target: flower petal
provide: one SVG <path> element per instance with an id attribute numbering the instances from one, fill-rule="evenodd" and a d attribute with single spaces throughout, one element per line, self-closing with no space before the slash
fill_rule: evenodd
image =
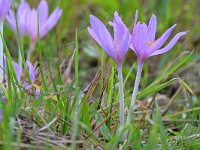
<path id="1" fill-rule="evenodd" d="M 176 26 L 176 24 L 171 27 L 158 39 L 150 46 L 149 55 L 155 51 L 155 50 L 160 49 L 169 37 L 170 36 L 172 31 L 173 31 Z"/>
<path id="2" fill-rule="evenodd" d="M 132 34 L 130 47 L 135 53 L 138 57 L 139 54 L 139 49 L 137 48 L 138 40 L 137 36 L 139 35 L 137 35 L 139 23 L 135 25 L 134 24 L 133 33 Z"/>
<path id="3" fill-rule="evenodd" d="M 150 19 L 148 27 L 148 41 L 152 43 L 155 39 L 156 29 L 157 31 L 157 24 L 156 17 L 157 16 L 153 15 L 152 16 Z"/>
<path id="4" fill-rule="evenodd" d="M 188 32 L 181 32 L 177 34 L 173 37 L 173 38 L 167 45 L 167 46 L 161 49 L 157 50 L 150 55 L 151 56 L 153 56 L 165 53 L 172 49 L 175 44 L 176 44 L 180 37 L 181 37 L 187 33 Z"/>
<path id="5" fill-rule="evenodd" d="M 113 42 L 113 40 L 109 32 L 105 26 L 101 26 L 99 30 L 99 34 L 100 36 L 99 41 L 100 39 L 101 45 L 102 47 L 105 51 L 111 58 L 117 62 L 117 53 L 114 49 Z"/>
<path id="6" fill-rule="evenodd" d="M 93 39 L 101 46 L 101 43 L 99 39 L 93 30 L 89 27 L 87 27 L 88 32 Z"/>
<path id="7" fill-rule="evenodd" d="M 37 38 L 38 32 L 38 26 L 37 15 L 37 11 L 34 9 L 32 9 L 28 14 L 27 27 L 27 31 L 28 33 L 32 43 L 35 43 L 36 42 L 38 37 Z"/>
<path id="8" fill-rule="evenodd" d="M 139 57 L 143 59 L 144 58 L 146 57 L 148 51 L 147 38 L 147 25 L 144 23 L 140 23 L 138 27 L 137 35 L 138 41 L 136 41 L 138 44 L 137 48 L 138 48 L 140 52 L 139 53 Z"/>
<path id="9" fill-rule="evenodd" d="M 123 36 L 123 37 L 120 43 L 119 52 L 119 56 L 121 60 L 121 62 L 124 58 L 124 57 L 126 54 L 130 45 L 130 33 L 128 29 L 127 29 L 124 35 Z"/>
<path id="10" fill-rule="evenodd" d="M 47 22 L 49 10 L 47 1 L 45 0 L 41 0 L 38 6 L 39 17 L 40 25 L 42 26 L 45 22 L 46 20 Z"/>
<path id="11" fill-rule="evenodd" d="M 18 82 L 20 82 L 21 74 L 22 70 L 21 70 L 19 65 L 15 62 L 13 60 L 13 65 L 17 78 Z"/>
<path id="12" fill-rule="evenodd" d="M 115 12 L 114 15 L 113 23 L 109 23 L 113 26 L 114 30 L 114 40 L 115 42 L 123 40 L 122 39 L 124 34 L 127 29 L 127 28 L 117 12 Z"/>
<path id="13" fill-rule="evenodd" d="M 62 10 L 61 9 L 57 7 L 48 19 L 41 27 L 40 33 L 40 37 L 43 37 L 56 25 L 62 14 Z"/>
<path id="14" fill-rule="evenodd" d="M 0 0 L 0 19 L 1 21 L 4 20 L 7 14 L 8 13 L 11 6 L 11 0 Z"/>
<path id="15" fill-rule="evenodd" d="M 6 17 L 6 18 L 8 22 L 12 28 L 15 33 L 16 31 L 16 23 L 14 13 L 12 10 L 10 10 L 7 16 Z"/>
<path id="16" fill-rule="evenodd" d="M 32 83 L 35 82 L 36 78 L 35 80 L 35 75 L 34 68 L 30 61 L 28 59 L 26 62 L 26 66 L 27 65 L 30 77 Z"/>
<path id="17" fill-rule="evenodd" d="M 92 15 L 90 15 L 90 22 L 92 29 L 98 38 L 100 37 L 99 31 L 100 29 L 100 27 L 105 27 L 106 28 L 104 24 L 96 17 Z"/>

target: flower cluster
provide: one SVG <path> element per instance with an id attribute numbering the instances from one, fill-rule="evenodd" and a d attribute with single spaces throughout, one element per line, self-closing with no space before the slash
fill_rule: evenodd
<path id="1" fill-rule="evenodd" d="M 22 74 L 23 70 L 22 65 L 22 59 L 19 40 L 18 33 L 19 30 L 20 39 L 21 37 L 23 41 L 23 39 L 26 34 L 29 36 L 30 42 L 30 47 L 28 51 L 28 58 L 29 58 L 33 51 L 35 45 L 38 40 L 38 35 L 41 39 L 42 38 L 56 25 L 62 14 L 62 10 L 58 7 L 54 10 L 50 16 L 49 15 L 49 9 L 48 4 L 46 0 L 41 0 L 37 8 L 38 9 L 33 8 L 32 9 L 26 1 L 27 0 L 21 0 L 21 2 L 18 8 L 16 14 L 11 8 L 11 4 L 12 0 L 0 0 L 0 84 L 2 84 L 4 78 L 5 88 L 7 88 L 8 84 L 7 69 L 6 62 L 6 58 L 3 53 L 3 25 L 6 18 L 8 22 L 12 28 L 16 36 L 19 51 L 18 52 L 19 63 L 17 63 L 13 61 L 14 70 L 18 81 L 22 87 L 26 90 L 30 91 L 35 94 L 37 100 L 40 93 L 40 89 L 36 88 L 36 89 L 32 88 L 32 86 L 36 80 L 35 71 L 34 73 L 34 68 L 29 59 L 27 59 L 26 64 L 28 71 L 29 75 L 26 75 L 26 80 L 22 79 Z M 0 107 L 0 122 L 2 119 L 2 111 Z M 27 76 L 29 76 L 31 80 L 28 80 Z"/>
<path id="2" fill-rule="evenodd" d="M 26 64 L 28 72 L 28 76 L 27 74 L 26 79 L 23 79 L 23 71 L 26 71 L 20 68 L 19 64 L 14 61 L 12 62 L 14 69 L 17 79 L 17 80 L 23 88 L 29 91 L 31 90 L 31 91 L 36 94 L 35 95 L 36 99 L 37 99 L 40 93 L 40 89 L 37 89 L 34 91 L 33 92 L 31 88 L 32 86 L 36 80 L 36 76 L 34 67 L 28 59 L 26 62 Z M 6 63 L 6 59 L 4 56 L 4 80 L 5 88 L 9 87 L 8 86 L 7 68 Z M 30 76 L 30 80 L 29 82 L 29 78 Z"/>
<path id="3" fill-rule="evenodd" d="M 126 123 L 130 123 L 130 117 L 131 113 L 134 109 L 135 100 L 137 95 L 139 83 L 142 71 L 143 64 L 145 59 L 149 58 L 149 57 L 165 53 L 172 49 L 173 47 L 181 37 L 188 32 L 181 32 L 175 35 L 169 43 L 163 48 L 162 47 L 166 41 L 169 37 L 176 25 L 174 25 L 170 28 L 159 38 L 155 40 L 157 25 L 156 16 L 154 15 L 151 17 L 148 25 L 142 22 L 137 22 L 138 12 L 136 11 L 133 31 L 131 36 L 129 30 L 125 25 L 119 16 L 117 12 L 114 13 L 114 18 L 113 22 L 108 23 L 113 27 L 114 31 L 114 39 L 111 35 L 103 23 L 99 19 L 94 16 L 90 15 L 90 21 L 91 27 L 88 27 L 88 31 L 91 37 L 104 49 L 108 56 L 110 56 L 117 64 L 118 68 L 119 80 L 120 102 L 120 125 L 124 127 L 124 101 L 123 84 L 122 67 L 122 63 L 127 52 L 130 47 L 135 53 L 137 57 L 138 61 L 138 70 L 135 83 L 128 115 Z"/>
<path id="4" fill-rule="evenodd" d="M 36 43 L 38 39 L 38 28 L 39 30 L 39 34 L 41 38 L 45 36 L 56 24 L 60 18 L 62 14 L 62 10 L 58 7 L 56 8 L 50 16 L 48 16 L 49 14 L 49 10 L 48 5 L 46 0 L 41 0 L 39 4 L 37 9 L 33 8 L 32 10 L 29 5 L 25 0 L 21 0 L 21 2 L 19 6 L 15 18 L 15 14 L 13 10 L 10 10 L 8 15 L 7 18 L 8 21 L 12 28 L 15 33 L 17 32 L 17 26 L 18 26 L 21 37 L 24 37 L 25 33 L 28 33 L 31 43 Z M 17 18 L 17 23 L 19 24 L 16 24 L 16 20 Z"/>

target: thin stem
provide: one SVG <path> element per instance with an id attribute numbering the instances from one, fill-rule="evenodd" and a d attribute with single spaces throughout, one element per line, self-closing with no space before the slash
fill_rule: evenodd
<path id="1" fill-rule="evenodd" d="M 120 126 L 123 127 L 124 127 L 124 98 L 123 83 L 123 77 L 122 70 L 122 66 L 120 63 L 118 66 L 118 71 L 119 85 L 120 99 Z"/>
<path id="2" fill-rule="evenodd" d="M 21 51 L 20 42 L 17 35 L 16 34 L 16 38 L 18 46 L 18 62 L 20 69 L 21 71 L 23 67 L 22 66 L 22 56 Z"/>
<path id="3" fill-rule="evenodd" d="M 4 82 L 3 81 L 3 38 L 2 40 L 3 36 L 3 27 L 4 21 L 0 21 L 0 83 Z"/>
<path id="4" fill-rule="evenodd" d="M 35 47 L 35 43 L 30 42 L 30 46 L 28 50 L 27 60 L 28 59 L 29 60 L 31 55 L 32 55 L 33 52 Z"/>
<path id="5" fill-rule="evenodd" d="M 138 91 L 139 84 L 141 76 L 143 65 L 144 62 L 139 60 L 138 61 L 138 68 L 135 82 L 134 86 L 134 90 L 133 90 L 131 102 L 130 107 L 128 112 L 128 116 L 126 122 L 126 124 L 129 124 L 131 120 L 131 112 L 135 110 L 134 109 L 136 98 Z"/>

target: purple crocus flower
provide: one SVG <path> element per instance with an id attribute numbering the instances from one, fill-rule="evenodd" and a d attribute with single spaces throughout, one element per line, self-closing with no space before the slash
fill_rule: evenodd
<path id="1" fill-rule="evenodd" d="M 127 120 L 126 124 L 130 123 L 130 117 L 131 113 L 134 109 L 135 102 L 138 90 L 140 80 L 143 66 L 145 59 L 149 58 L 149 57 L 165 53 L 172 49 L 173 47 L 181 37 L 187 33 L 188 32 L 180 32 L 174 36 L 170 42 L 164 47 L 162 49 L 162 47 L 174 29 L 176 25 L 176 24 L 169 28 L 161 37 L 156 40 L 155 41 L 155 36 L 157 28 L 157 24 L 156 17 L 154 14 L 150 19 L 149 23 L 147 26 L 146 24 L 141 22 L 137 22 L 138 12 L 136 11 L 134 26 L 130 48 L 134 51 L 137 56 L 138 62 L 138 68 L 135 83 L 130 106 Z"/>
<path id="2" fill-rule="evenodd" d="M 122 63 L 127 52 L 129 48 L 130 42 L 130 34 L 129 30 L 125 25 L 119 16 L 117 12 L 115 12 L 113 22 L 109 22 L 109 24 L 113 27 L 114 31 L 114 38 L 113 38 L 105 26 L 99 19 L 92 15 L 91 14 L 90 19 L 91 27 L 88 27 L 88 31 L 90 35 L 105 51 L 118 65 Z"/>
<path id="3" fill-rule="evenodd" d="M 123 82 L 122 67 L 122 63 L 126 54 L 128 50 L 130 45 L 130 41 L 131 37 L 129 29 L 126 27 L 122 20 L 119 16 L 117 12 L 115 12 L 113 22 L 109 22 L 109 24 L 113 27 L 114 31 L 114 39 L 109 32 L 106 27 L 99 19 L 92 15 L 90 17 L 90 21 L 91 27 L 89 27 L 87 28 L 90 35 L 105 51 L 117 64 L 118 68 L 119 87 L 120 95 L 120 124 L 122 128 L 124 125 L 124 101 Z"/>
<path id="4" fill-rule="evenodd" d="M 8 16 L 6 17 L 13 30 L 15 33 L 16 35 L 17 33 L 16 18 L 17 20 L 19 32 L 21 37 L 23 38 L 27 30 L 27 20 L 28 14 L 30 10 L 30 6 L 29 5 L 25 0 L 21 0 L 21 2 L 18 8 L 16 15 L 16 16 L 15 18 L 15 14 L 13 10 L 10 10 Z"/>
<path id="5" fill-rule="evenodd" d="M 38 34 L 38 21 L 39 19 L 39 30 L 41 39 L 43 37 L 56 25 L 62 14 L 62 10 L 58 7 L 56 8 L 50 16 L 48 16 L 49 14 L 49 10 L 48 5 L 46 0 L 41 0 L 36 11 L 36 9 L 33 9 L 29 12 L 27 24 L 28 28 L 27 29 L 30 39 L 32 43 L 36 43 L 37 42 Z M 39 18 L 38 20 L 37 17 L 39 13 Z"/>
<path id="6" fill-rule="evenodd" d="M 38 29 L 39 27 L 39 32 L 40 38 L 42 38 L 56 25 L 62 14 L 62 11 L 58 6 L 49 17 L 48 14 L 49 16 L 49 11 L 48 4 L 46 0 L 41 0 L 36 11 L 36 9 L 31 9 L 28 14 L 27 26 L 27 30 L 30 40 L 30 49 L 29 47 L 27 58 L 30 59 L 30 57 L 32 54 L 34 50 L 35 44 L 37 42 L 38 38 Z M 39 24 L 38 22 L 39 19 Z"/>
<path id="7" fill-rule="evenodd" d="M 169 43 L 163 48 L 162 47 L 169 37 L 176 26 L 176 24 L 169 28 L 161 37 L 156 40 L 155 39 L 156 32 L 157 26 L 156 16 L 155 15 L 151 15 L 153 16 L 151 17 L 148 25 L 145 25 L 147 24 L 141 22 L 135 23 L 132 35 L 131 49 L 134 51 L 140 61 L 144 61 L 146 58 L 157 55 L 165 53 L 172 49 L 179 39 L 181 37 L 187 33 L 188 32 L 181 32 L 175 35 Z M 136 21 L 137 19 L 138 14 L 136 11 Z"/>
<path id="8" fill-rule="evenodd" d="M 27 90 L 31 90 L 32 92 L 31 86 L 32 88 L 32 84 L 36 81 L 35 71 L 33 66 L 29 60 L 27 60 L 26 63 L 28 71 L 30 78 L 31 83 L 28 82 L 28 79 L 27 79 L 24 81 L 21 80 L 22 72 L 24 70 L 21 70 L 20 65 L 13 61 L 13 65 L 18 82 L 23 86 L 21 87 L 25 88 Z M 33 91 L 35 94 L 36 99 L 38 99 L 39 93 L 40 95 L 40 91 L 39 89 L 35 89 L 37 90 Z M 5 85 L 7 89 L 7 76 L 6 73 L 4 77 L 5 79 Z M 5 65 L 4 68 L 5 72 L 7 69 L 7 68 Z M 4 61 L 6 61 L 5 58 Z"/>

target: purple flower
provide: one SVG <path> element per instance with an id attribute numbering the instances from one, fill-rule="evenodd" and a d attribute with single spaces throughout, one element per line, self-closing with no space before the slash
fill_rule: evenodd
<path id="1" fill-rule="evenodd" d="M 17 63 L 13 61 L 13 65 L 16 75 L 18 81 L 22 86 L 24 88 L 27 90 L 31 90 L 32 91 L 32 85 L 36 80 L 35 71 L 33 66 L 29 60 L 27 60 L 26 63 L 28 69 L 29 77 L 30 75 L 31 85 L 28 81 L 28 78 L 24 81 L 21 80 L 22 72 L 24 70 L 21 70 L 19 64 L 17 64 Z M 32 92 L 35 92 L 35 95 L 36 99 L 37 99 L 40 93 L 40 91 L 41 90 L 37 89 L 34 91 Z M 7 81 L 8 83 L 7 75 L 5 74 L 4 73 L 5 85 L 7 89 Z M 5 66 L 4 65 L 4 70 L 7 71 L 7 67 Z M 3 60 L 6 61 L 6 59 Z"/>
<path id="2" fill-rule="evenodd" d="M 131 35 L 130 34 L 129 30 L 125 25 L 122 20 L 119 16 L 117 12 L 115 12 L 113 22 L 109 22 L 109 24 L 113 27 L 114 31 L 114 39 L 111 35 L 105 26 L 99 19 L 92 15 L 90 17 L 90 21 L 91 27 L 88 27 L 88 31 L 90 35 L 105 51 L 117 64 L 121 64 L 122 63 L 127 52 L 129 48 Z"/>
<path id="3" fill-rule="evenodd" d="M 134 51 L 137 56 L 138 60 L 138 66 L 136 78 L 134 86 L 134 90 L 133 90 L 131 102 L 127 118 L 126 124 L 129 124 L 131 120 L 131 112 L 134 111 L 136 97 L 138 92 L 139 84 L 141 77 L 144 60 L 148 58 L 149 57 L 165 53 L 172 49 L 179 39 L 181 37 L 187 33 L 188 32 L 181 32 L 175 35 L 169 43 L 164 47 L 163 46 L 165 42 L 166 42 L 176 25 L 174 25 L 165 32 L 161 37 L 156 40 L 155 41 L 155 36 L 157 28 L 157 25 L 156 16 L 154 15 L 151 17 L 148 25 L 145 24 L 140 22 L 136 23 L 137 22 L 138 12 L 136 11 L 134 26 L 130 48 Z M 127 137 L 127 132 L 126 135 Z"/>
<path id="4" fill-rule="evenodd" d="M 11 1 L 9 0 L 0 0 L 0 21 L 4 20 L 11 6 Z"/>
<path id="5" fill-rule="evenodd" d="M 21 37 L 24 37 L 25 34 L 27 29 L 27 20 L 28 14 L 30 10 L 30 6 L 29 5 L 25 0 L 21 0 L 21 2 L 18 8 L 16 15 L 16 19 L 15 20 L 15 15 L 13 11 L 14 10 L 10 10 L 8 15 L 7 18 L 6 16 L 7 20 L 11 26 L 15 33 L 17 33 L 16 20 L 17 18 L 18 27 Z"/>
<path id="6" fill-rule="evenodd" d="M 62 10 L 58 7 L 56 8 L 50 16 L 48 16 L 49 14 L 49 10 L 48 5 L 46 0 L 41 0 L 41 1 L 38 6 L 37 10 L 35 9 L 30 10 L 29 15 L 28 13 L 27 27 L 27 31 L 29 35 L 30 39 L 32 43 L 36 43 L 38 38 L 38 21 L 37 17 L 39 13 L 39 30 L 41 39 L 43 37 L 56 25 L 62 14 Z"/>
<path id="7" fill-rule="evenodd" d="M 28 59 L 26 62 L 26 63 L 28 70 L 28 72 L 30 76 L 31 83 L 34 83 L 36 79 L 33 65 L 31 63 Z M 15 62 L 13 62 L 14 69 L 19 83 L 20 81 L 21 83 L 21 81 L 22 69 L 21 71 L 19 65 Z M 29 85 L 27 81 L 29 80 L 25 81 L 26 82 L 22 84 L 27 85 L 22 87 L 26 87 L 25 88 Z"/>
<path id="8" fill-rule="evenodd" d="M 165 53 L 172 49 L 179 39 L 181 37 L 187 33 L 188 32 L 181 32 L 175 35 L 172 39 L 166 46 L 162 48 L 162 47 L 167 40 L 174 29 L 176 25 L 177 24 L 174 25 L 165 32 L 161 37 L 156 40 L 155 39 L 156 32 L 157 28 L 157 24 L 156 17 L 154 14 L 150 19 L 149 24 L 147 25 L 144 23 L 140 22 L 136 23 L 138 15 L 137 11 L 135 21 L 130 48 L 134 51 L 140 61 L 144 61 L 146 58 L 157 55 Z"/>
<path id="9" fill-rule="evenodd" d="M 125 25 L 122 20 L 119 16 L 117 12 L 115 12 L 113 22 L 109 22 L 110 26 L 112 26 L 114 30 L 114 39 L 111 35 L 105 26 L 99 19 L 92 15 L 90 17 L 90 21 L 91 27 L 88 27 L 88 31 L 90 35 L 105 51 L 117 64 L 118 70 L 119 85 L 120 101 L 120 126 L 123 127 L 124 127 L 124 98 L 123 83 L 122 64 L 122 63 L 127 52 L 129 48 L 130 44 L 131 36 L 129 30 Z"/>

